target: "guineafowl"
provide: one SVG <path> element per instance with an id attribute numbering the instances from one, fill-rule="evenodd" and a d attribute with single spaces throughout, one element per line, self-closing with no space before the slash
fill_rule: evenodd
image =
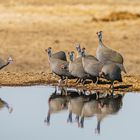
<path id="1" fill-rule="evenodd" d="M 123 65 L 124 60 L 123 59 L 122 55 L 119 53 L 107 47 L 103 44 L 102 37 L 102 31 L 98 31 L 100 32 L 97 32 L 97 36 L 98 36 L 99 43 L 98 47 L 96 51 L 96 56 L 98 60 L 104 63 L 108 62 L 109 61 L 116 63 L 121 69 L 123 71 L 126 73 L 126 71 Z"/>
<path id="2" fill-rule="evenodd" d="M 62 60 L 67 61 L 66 55 L 64 51 L 60 51 L 52 54 L 51 47 L 50 47 L 45 50 L 49 55 L 49 57 L 51 57 Z"/>
<path id="3" fill-rule="evenodd" d="M 73 59 L 73 53 L 75 52 L 70 52 L 69 53 L 68 52 L 70 61 L 69 66 L 69 72 L 70 72 L 72 76 L 79 78 L 79 81 L 78 79 L 77 83 L 82 82 L 83 83 L 86 78 L 87 80 L 88 75 L 89 74 L 85 73 L 84 68 L 83 70 L 82 59 L 83 58 L 79 57 L 74 60 Z"/>
<path id="4" fill-rule="evenodd" d="M 50 65 L 51 71 L 57 75 L 60 76 L 61 80 L 60 79 L 59 83 L 65 79 L 72 78 L 73 77 L 70 73 L 68 69 L 69 63 L 68 61 L 64 61 L 64 60 L 53 57 L 51 54 L 50 48 L 48 48 L 47 53 L 48 51 L 48 56 Z"/>
<path id="5" fill-rule="evenodd" d="M 104 65 L 93 56 L 91 55 L 86 55 L 85 52 L 85 48 L 83 48 L 81 52 L 82 57 L 82 61 L 83 67 L 85 72 L 89 74 L 90 76 L 95 77 L 96 77 L 97 81 L 96 79 L 96 85 L 98 82 L 99 77 L 99 73 L 100 73 L 103 66 Z"/>

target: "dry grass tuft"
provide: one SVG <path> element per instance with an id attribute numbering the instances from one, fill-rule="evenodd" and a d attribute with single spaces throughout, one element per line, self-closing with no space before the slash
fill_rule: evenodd
<path id="1" fill-rule="evenodd" d="M 126 20 L 134 20 L 140 18 L 140 14 L 135 14 L 128 12 L 124 11 L 126 12 L 121 12 L 123 11 L 119 12 L 113 12 L 111 13 L 107 16 L 99 20 L 107 22 L 109 21 L 113 21 Z"/>

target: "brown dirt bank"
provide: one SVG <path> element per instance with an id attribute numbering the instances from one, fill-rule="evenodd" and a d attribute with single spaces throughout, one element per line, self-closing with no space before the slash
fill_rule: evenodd
<path id="1" fill-rule="evenodd" d="M 71 50 L 75 50 L 74 46 L 76 43 L 80 43 L 82 47 L 86 48 L 88 53 L 94 55 L 98 44 L 96 32 L 102 29 L 103 33 L 103 38 L 105 45 L 121 53 L 124 58 L 124 64 L 128 74 L 133 76 L 123 76 L 124 83 L 116 84 L 118 90 L 133 91 L 140 91 L 140 70 L 140 30 L 140 0 L 129 1 L 131 0 L 106 0 L 108 1 L 100 0 L 28 0 L 0 0 L 0 58 L 6 59 L 9 55 L 13 58 L 14 62 L 0 72 L 0 85 L 20 86 L 24 85 L 45 84 L 56 84 L 57 79 L 48 74 L 49 70 L 49 66 L 47 60 L 47 56 L 44 50 L 49 47 L 52 47 L 53 52 L 63 50 L 67 52 Z M 100 84 L 97 86 L 90 84 L 84 86 L 90 89 L 108 88 L 109 84 Z M 72 86 L 73 82 L 69 82 L 69 86 Z"/>
<path id="2" fill-rule="evenodd" d="M 45 72 L 35 73 L 32 72 L 28 73 L 17 73 L 4 72 L 0 73 L 0 86 L 23 86 L 40 85 L 57 85 L 58 81 L 58 77 L 54 77 L 52 74 L 44 73 Z M 140 91 L 140 76 L 134 76 L 128 75 L 130 76 L 123 76 L 123 82 L 121 83 L 115 83 L 115 90 L 118 91 L 126 92 L 135 91 Z M 75 82 L 75 80 L 70 80 L 69 79 L 67 87 L 83 88 L 91 90 L 108 90 L 109 86 L 109 83 L 106 81 L 101 81 L 101 83 L 97 85 L 95 85 L 89 82 L 90 83 L 85 84 L 85 86 L 80 85 L 76 86 L 74 86 Z"/>
<path id="3" fill-rule="evenodd" d="M 81 46 L 86 48 L 88 53 L 95 55 L 95 52 L 98 45 L 98 42 L 96 34 L 97 31 L 102 30 L 104 43 L 108 46 L 122 54 L 124 58 L 124 64 L 129 75 L 140 75 L 140 34 L 139 30 L 140 26 L 140 20 L 139 16 L 140 10 L 140 4 L 134 5 L 121 5 L 95 4 L 88 5 L 53 5 L 49 6 L 47 5 L 43 6 L 37 5 L 12 5 L 6 6 L 0 5 L 0 58 L 6 58 L 10 55 L 14 60 L 13 64 L 4 69 L 5 71 L 16 72 L 38 72 L 42 71 L 46 72 L 49 68 L 47 61 L 47 55 L 44 50 L 48 47 L 52 47 L 53 52 L 63 50 L 67 52 L 71 50 L 75 50 L 74 46 L 77 42 L 81 44 Z"/>

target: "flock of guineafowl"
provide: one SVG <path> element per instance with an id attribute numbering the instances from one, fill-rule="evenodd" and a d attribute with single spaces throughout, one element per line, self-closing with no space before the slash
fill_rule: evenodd
<path id="1" fill-rule="evenodd" d="M 65 79 L 65 84 L 67 84 L 68 79 L 77 79 L 76 84 L 82 83 L 83 84 L 85 83 L 86 79 L 89 79 L 93 81 L 93 83 L 98 84 L 99 78 L 104 78 L 110 81 L 111 83 L 110 87 L 113 91 L 114 89 L 114 82 L 115 80 L 121 82 L 122 82 L 121 70 L 122 71 L 126 73 L 126 71 L 123 64 L 123 58 L 121 54 L 105 46 L 102 40 L 102 31 L 98 31 L 97 34 L 99 43 L 96 52 L 96 57 L 92 55 L 88 55 L 85 48 L 81 48 L 79 43 L 76 46 L 77 55 L 75 59 L 73 59 L 73 57 L 74 51 L 68 52 L 69 57 L 69 61 L 67 61 L 66 54 L 64 51 L 60 51 L 52 54 L 51 49 L 50 47 L 46 50 L 48 54 L 48 59 L 50 66 L 51 71 L 55 74 L 59 76 L 60 76 L 59 84 L 61 85 L 61 84 Z M 12 62 L 12 58 L 9 57 L 6 63 L 3 63 L 2 59 L 1 61 L 0 59 L 0 69 L 4 68 L 6 66 Z"/>
<path id="2" fill-rule="evenodd" d="M 65 84 L 67 84 L 67 80 L 70 79 L 75 78 L 77 79 L 76 84 L 82 83 L 83 84 L 85 83 L 86 79 L 90 79 L 91 80 L 96 84 L 98 84 L 99 77 L 100 78 L 104 78 L 110 81 L 111 83 L 110 87 L 113 91 L 114 87 L 114 82 L 115 80 L 121 82 L 122 82 L 121 70 L 122 71 L 126 73 L 126 71 L 123 64 L 123 58 L 121 54 L 116 51 L 113 50 L 104 45 L 103 41 L 102 40 L 102 31 L 98 31 L 100 32 L 97 32 L 97 35 L 99 43 L 96 52 L 96 57 L 92 55 L 88 55 L 85 48 L 81 48 L 79 43 L 76 47 L 77 55 L 75 59 L 73 59 L 73 55 L 74 53 L 73 51 L 69 52 L 68 51 L 69 61 L 67 61 L 66 54 L 64 51 L 60 51 L 52 54 L 51 49 L 51 48 L 46 49 L 46 50 L 48 54 L 48 59 L 50 66 L 51 71 L 55 74 L 59 76 L 60 76 L 59 84 L 61 84 L 65 79 Z"/>

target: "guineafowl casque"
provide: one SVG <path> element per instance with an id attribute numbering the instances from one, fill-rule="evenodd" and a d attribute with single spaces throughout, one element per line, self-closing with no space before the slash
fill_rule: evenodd
<path id="1" fill-rule="evenodd" d="M 97 36 L 98 36 L 99 43 L 98 47 L 96 51 L 96 56 L 98 60 L 104 63 L 108 62 L 109 61 L 116 63 L 120 68 L 122 71 L 126 73 L 126 71 L 123 65 L 124 60 L 123 59 L 122 55 L 119 53 L 105 46 L 102 40 L 102 31 L 98 31 L 100 32 L 97 32 Z"/>

